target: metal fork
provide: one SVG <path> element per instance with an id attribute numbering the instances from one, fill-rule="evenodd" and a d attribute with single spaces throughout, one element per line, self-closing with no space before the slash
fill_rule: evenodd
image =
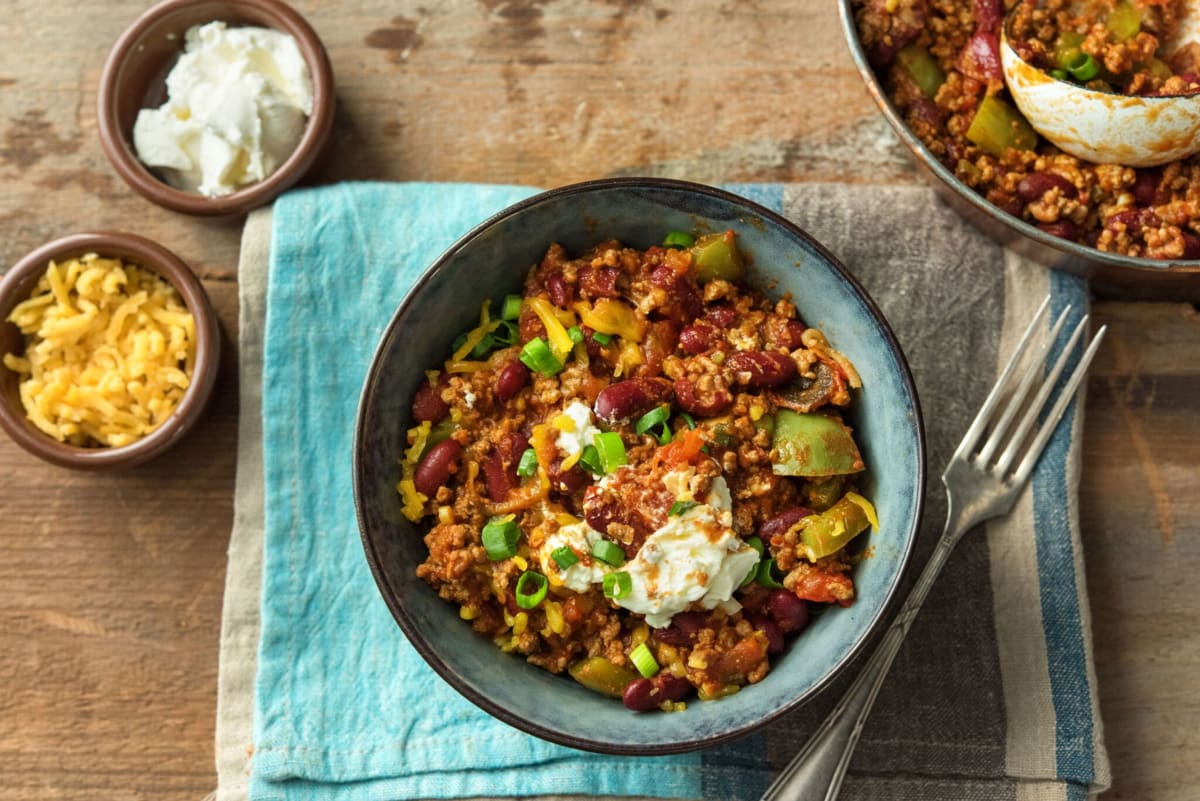
<path id="1" fill-rule="evenodd" d="M 1024 403 L 1045 365 L 1048 353 L 1064 327 L 1071 307 L 1064 309 L 1002 409 L 1007 388 L 1050 305 L 1047 296 L 942 475 L 949 501 L 945 528 L 930 559 L 893 622 L 851 686 L 821 726 L 762 796 L 763 801 L 836 801 L 851 756 L 879 690 L 910 627 L 931 588 L 962 535 L 979 523 L 1009 513 L 1081 382 L 1107 328 L 1098 330 L 1031 442 L 1026 443 L 1071 355 L 1086 330 L 1088 316 L 1080 321 L 1049 373 L 1045 374 L 1032 401 Z M 1009 428 L 1024 408 L 1024 413 L 1010 436 Z M 985 431 L 990 434 L 980 447 Z"/>

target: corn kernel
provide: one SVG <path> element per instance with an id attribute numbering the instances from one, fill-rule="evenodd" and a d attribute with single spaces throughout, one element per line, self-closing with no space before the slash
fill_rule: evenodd
<path id="1" fill-rule="evenodd" d="M 502 611 L 504 623 L 507 627 L 512 628 L 514 624 L 515 620 L 513 616 L 506 610 Z"/>
<path id="2" fill-rule="evenodd" d="M 645 642 L 649 637 L 649 629 L 646 624 L 642 623 L 633 630 L 631 637 L 631 646 L 636 648 L 639 645 Z"/>
<path id="3" fill-rule="evenodd" d="M 544 610 L 547 620 L 548 628 L 555 634 L 562 634 L 564 627 L 564 622 L 561 605 L 557 602 L 553 601 L 546 601 L 543 605 Z"/>
<path id="4" fill-rule="evenodd" d="M 526 559 L 519 555 L 512 556 L 513 563 L 519 568 L 523 571 L 528 569 L 528 563 Z"/>
<path id="5" fill-rule="evenodd" d="M 518 637 L 524 633 L 528 624 L 528 614 L 525 612 L 520 612 L 514 617 L 512 625 L 512 630 L 514 638 Z"/>
<path id="6" fill-rule="evenodd" d="M 460 607 L 459 614 L 461 619 L 466 620 L 472 620 L 478 617 L 478 610 L 473 609 L 465 605 Z"/>
<path id="7" fill-rule="evenodd" d="M 697 653 L 694 652 L 688 656 L 688 667 L 699 670 L 707 669 L 708 665 L 707 661 Z"/>
<path id="8" fill-rule="evenodd" d="M 755 422 L 761 419 L 764 413 L 764 410 L 762 406 L 758 404 L 752 404 L 748 410 L 750 419 Z"/>
<path id="9" fill-rule="evenodd" d="M 439 506 L 437 514 L 439 522 L 444 525 L 452 524 L 454 521 L 453 509 L 449 506 Z"/>

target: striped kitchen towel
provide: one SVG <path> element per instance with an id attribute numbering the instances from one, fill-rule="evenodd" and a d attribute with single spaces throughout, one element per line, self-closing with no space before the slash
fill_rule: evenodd
<path id="1" fill-rule="evenodd" d="M 419 660 L 388 615 L 360 552 L 350 489 L 350 441 L 358 389 L 379 334 L 410 282 L 457 236 L 532 189 L 448 184 L 349 184 L 291 193 L 247 222 L 240 268 L 241 407 L 236 507 L 223 620 L 217 743 L 218 799 L 384 799 L 516 795 L 593 795 L 754 800 L 821 718 L 844 683 L 766 730 L 731 745 L 689 755 L 636 759 L 587 754 L 544 743 L 508 728 L 463 701 Z M 1104 789 L 1109 779 L 1098 714 L 1076 508 L 1082 407 L 1076 403 L 1012 516 L 964 539 L 909 635 L 860 741 L 842 799 L 1070 801 Z M 923 188 L 802 184 L 728 187 L 798 222 L 831 249 L 866 286 L 892 324 L 912 366 L 926 416 L 931 477 L 937 475 L 975 412 L 1018 333 L 1045 294 L 1082 314 L 1088 297 L 1083 283 L 1025 262 L 973 231 Z M 932 480 L 915 565 L 926 559 L 945 517 L 945 495 Z M 462 747 L 455 733 L 468 726 L 506 742 L 504 761 Z M 420 694 L 403 693 L 396 676 L 420 682 Z"/>

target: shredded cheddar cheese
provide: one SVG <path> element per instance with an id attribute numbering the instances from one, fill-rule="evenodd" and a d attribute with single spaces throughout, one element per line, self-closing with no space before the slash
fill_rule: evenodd
<path id="1" fill-rule="evenodd" d="M 28 418 L 38 429 L 60 441 L 75 445 L 123 446 L 153 431 L 172 414 L 188 388 L 195 359 L 195 322 L 172 285 L 152 272 L 116 259 L 91 254 L 59 264 L 52 261 L 29 299 L 17 305 L 9 317 L 26 338 L 25 355 L 3 354 L 4 365 L 21 376 L 19 393 Z"/>

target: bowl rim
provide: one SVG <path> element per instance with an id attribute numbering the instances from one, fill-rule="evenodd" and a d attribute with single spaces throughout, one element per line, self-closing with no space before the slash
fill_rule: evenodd
<path id="1" fill-rule="evenodd" d="M 143 12 L 125 30 L 111 48 L 103 66 L 97 94 L 97 117 L 102 149 L 115 170 L 128 185 L 148 200 L 176 212 L 200 216 L 237 216 L 264 205 L 299 181 L 319 159 L 332 133 L 336 103 L 334 79 L 331 63 L 321 39 L 304 17 L 282 0 L 165 0 Z M 309 69 L 313 96 L 313 107 L 300 140 L 286 160 L 263 180 L 221 196 L 209 197 L 175 188 L 158 178 L 138 157 L 117 118 L 117 107 L 121 89 L 118 79 L 128 57 L 151 26 L 186 8 L 216 2 L 249 8 L 272 19 L 271 27 L 294 37 Z"/>
<path id="2" fill-rule="evenodd" d="M 161 245 L 138 235 L 117 231 L 94 231 L 73 234 L 45 243 L 29 253 L 0 278 L 0 325 L 10 326 L 7 317 L 17 304 L 25 300 L 37 279 L 45 271 L 49 261 L 76 257 L 92 252 L 131 261 L 160 275 L 175 288 L 194 319 L 196 336 L 196 355 L 189 386 L 171 416 L 152 432 L 127 445 L 116 447 L 81 447 L 59 442 L 29 423 L 22 408 L 20 412 L 4 398 L 0 398 L 0 427 L 21 447 L 31 454 L 58 466 L 87 470 L 129 467 L 145 462 L 163 453 L 182 438 L 201 418 L 216 383 L 220 356 L 219 326 L 209 298 L 197 277 L 181 259 Z M 0 363 L 0 372 L 11 372 Z"/>
<path id="3" fill-rule="evenodd" d="M 1006 213 L 969 188 L 948 170 L 909 129 L 885 92 L 866 56 L 856 28 L 851 0 L 838 0 L 839 15 L 846 43 L 861 79 L 883 115 L 912 156 L 944 185 L 981 214 L 999 223 L 1041 246 L 1054 250 L 1063 256 L 1085 263 L 1097 263 L 1146 276 L 1179 276 L 1200 274 L 1200 260 L 1160 260 L 1114 254 L 1051 235 L 1029 223 Z"/>
<path id="4" fill-rule="evenodd" d="M 858 280 L 826 248 L 795 223 L 749 199 L 719 188 L 683 180 L 652 177 L 622 177 L 589 180 L 544 191 L 511 205 L 485 219 L 449 246 L 413 283 L 382 332 L 366 373 L 355 419 L 352 463 L 355 511 L 360 536 L 370 571 L 393 617 L 412 646 L 435 672 L 460 694 L 497 719 L 547 741 L 582 750 L 613 755 L 658 756 L 683 753 L 736 740 L 805 703 L 827 688 L 878 634 L 897 601 L 897 593 L 908 570 L 924 511 L 927 470 L 925 431 L 918 395 L 909 365 L 885 317 Z M 915 504 L 895 571 L 878 608 L 874 611 L 859 637 L 821 679 L 783 705 L 739 728 L 704 737 L 659 743 L 629 745 L 595 740 L 549 728 L 525 719 L 473 689 L 420 634 L 403 603 L 393 592 L 381 568 L 382 559 L 367 528 L 363 507 L 361 474 L 365 418 L 382 364 L 383 347 L 421 290 L 461 251 L 497 223 L 539 205 L 586 193 L 614 189 L 663 189 L 696 193 L 727 202 L 765 219 L 808 244 L 862 300 L 897 366 L 901 384 L 911 400 L 916 446 Z"/>

